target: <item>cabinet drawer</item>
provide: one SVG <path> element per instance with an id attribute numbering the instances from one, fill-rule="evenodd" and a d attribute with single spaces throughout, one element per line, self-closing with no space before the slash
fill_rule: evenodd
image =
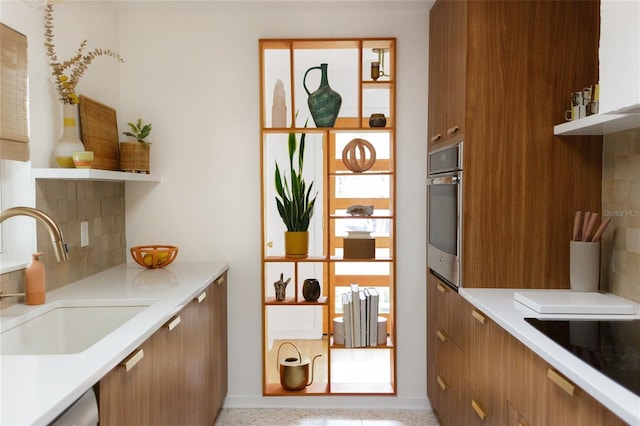
<path id="1" fill-rule="evenodd" d="M 429 292 L 434 295 L 435 320 L 439 325 L 447 334 L 460 348 L 464 349 L 465 320 L 463 310 L 464 304 L 466 303 L 458 293 L 432 274 L 429 274 L 429 285 L 435 287 Z"/>
<path id="2" fill-rule="evenodd" d="M 461 417 L 459 407 L 463 398 L 463 380 L 462 373 L 463 351 L 448 336 L 445 330 L 439 328 L 436 332 L 434 342 L 429 342 L 435 346 L 435 373 L 432 379 L 435 383 L 437 398 L 437 405 L 436 409 L 444 425 L 453 425 L 460 424 Z"/>
<path id="3" fill-rule="evenodd" d="M 494 425 L 496 426 L 500 424 L 495 418 L 494 414 L 488 407 L 487 401 L 482 399 L 478 394 L 474 392 L 468 384 L 464 381 L 464 394 L 462 403 L 460 406 L 464 416 L 464 425 L 474 425 L 483 426 Z"/>
<path id="4" fill-rule="evenodd" d="M 492 321 L 483 313 L 469 304 L 465 305 L 465 316 L 468 322 L 468 332 L 465 350 L 465 378 L 477 399 L 482 401 L 482 406 L 501 424 L 506 423 L 506 383 L 508 379 L 507 360 L 507 349 L 508 333 Z"/>

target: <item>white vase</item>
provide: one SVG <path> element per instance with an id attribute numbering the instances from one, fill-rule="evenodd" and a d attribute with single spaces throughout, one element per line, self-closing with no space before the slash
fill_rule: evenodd
<path id="1" fill-rule="evenodd" d="M 76 125 L 78 114 L 78 108 L 76 104 L 63 104 L 63 133 L 56 143 L 54 149 L 54 155 L 59 166 L 65 168 L 74 168 L 72 153 L 78 151 L 84 151 L 84 146 L 78 135 Z"/>

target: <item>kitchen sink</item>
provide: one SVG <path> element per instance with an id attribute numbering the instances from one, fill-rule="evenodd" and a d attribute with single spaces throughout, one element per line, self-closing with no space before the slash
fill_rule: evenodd
<path id="1" fill-rule="evenodd" d="M 141 303 L 133 304 L 129 301 L 117 303 L 96 302 L 81 304 L 76 301 L 57 302 L 29 314 L 25 314 L 19 317 L 3 319 L 0 336 L 0 355 L 39 355 L 72 354 L 84 351 L 148 307 L 151 303 Z"/>

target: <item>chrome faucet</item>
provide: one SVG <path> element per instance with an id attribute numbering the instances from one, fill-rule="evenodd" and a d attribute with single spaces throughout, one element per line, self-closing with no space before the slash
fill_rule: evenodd
<path id="1" fill-rule="evenodd" d="M 50 235 L 53 246 L 56 256 L 58 262 L 68 260 L 68 248 L 60 229 L 53 219 L 43 212 L 34 208 L 28 207 L 12 207 L 0 212 L 0 223 L 9 218 L 16 216 L 25 216 L 32 217 L 43 224 L 47 229 Z"/>

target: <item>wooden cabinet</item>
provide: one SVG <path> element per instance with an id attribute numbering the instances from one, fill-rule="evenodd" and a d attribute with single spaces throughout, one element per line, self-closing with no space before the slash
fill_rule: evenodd
<path id="1" fill-rule="evenodd" d="M 213 317 L 212 321 L 211 356 L 212 365 L 210 377 L 212 398 L 209 404 L 211 408 L 210 414 L 214 420 L 217 413 L 222 406 L 228 390 L 228 343 L 227 320 L 227 273 L 225 272 L 222 276 L 218 277 L 210 287 L 212 310 Z"/>
<path id="2" fill-rule="evenodd" d="M 625 424 L 617 416 L 569 380 L 480 311 L 462 298 L 458 293 L 447 287 L 448 291 L 440 290 L 447 285 L 429 272 L 427 286 L 427 392 L 432 407 L 438 415 L 443 425 L 579 425 L 588 424 L 592 426 Z M 454 321 L 452 315 L 458 315 L 461 320 Z"/>
<path id="3" fill-rule="evenodd" d="M 471 408 L 481 420 L 490 416 L 500 424 L 506 424 L 506 388 L 505 384 L 508 377 L 508 371 L 504 368 L 507 363 L 507 345 L 508 333 L 471 304 L 464 302 L 464 316 L 468 322 L 464 360 L 465 378 L 469 387 L 469 393 L 463 405 Z"/>
<path id="4" fill-rule="evenodd" d="M 143 344 L 128 356 L 119 366 L 115 368 L 100 381 L 98 393 L 99 403 L 100 425 L 144 425 L 153 423 L 154 398 L 152 385 L 155 374 L 153 367 L 153 356 L 155 352 L 154 344 L 151 339 Z"/>
<path id="5" fill-rule="evenodd" d="M 500 424 L 493 415 L 493 413 L 486 406 L 483 400 L 483 397 L 473 390 L 469 384 L 465 382 L 463 402 L 460 407 L 461 415 L 464 420 L 460 424 L 475 426 L 498 426 Z"/>
<path id="6" fill-rule="evenodd" d="M 396 39 L 383 37 L 346 39 L 260 39 L 261 107 L 260 134 L 262 200 L 262 243 L 263 395 L 396 394 L 395 279 L 395 135 Z M 275 182 L 276 162 L 291 186 L 289 155 L 290 134 L 299 145 L 305 139 L 304 173 L 307 189 L 313 181 L 312 197 L 318 192 L 308 231 L 309 249 L 307 255 L 287 256 L 284 245 L 285 226 L 277 208 Z M 360 289 L 375 288 L 379 294 L 378 316 L 386 320 L 386 332 L 376 346 L 349 347 L 335 338 L 333 319 L 343 317 L 342 295 L 351 293 L 351 283 L 357 283 Z M 286 341 L 299 345 L 302 357 L 313 359 L 317 354 L 312 384 L 299 391 L 284 390 L 280 381 L 278 357 L 300 356 L 287 344 L 279 356 L 277 351 Z M 314 93 L 322 82 L 321 63 L 327 71 L 326 79 L 330 87 L 341 95 L 342 103 L 334 125 L 330 127 L 317 126 L 308 106 L 308 92 Z M 314 301 L 305 300 L 303 292 L 304 281 L 309 278 L 318 279 L 321 289 L 320 298 Z M 274 285 L 280 278 L 287 283 L 282 298 L 276 297 Z M 380 125 L 370 124 L 372 114 L 384 114 L 385 122 Z M 370 231 L 371 238 L 355 240 L 351 237 L 358 232 Z M 286 114 L 277 114 L 279 98 L 286 104 Z M 378 62 L 382 72 L 372 77 L 372 62 Z M 374 209 L 371 214 L 364 212 L 363 207 Z M 293 159 L 294 169 L 298 161 L 297 153 Z"/>
<path id="7" fill-rule="evenodd" d="M 508 341 L 509 375 L 510 379 L 507 384 L 510 409 L 509 424 L 513 424 L 511 419 L 517 418 L 526 419 L 527 424 L 534 425 L 568 424 L 613 425 L 625 425 L 623 421 L 530 350 L 510 335 Z"/>
<path id="8" fill-rule="evenodd" d="M 433 7 L 430 14 L 429 65 L 429 109 L 428 132 L 430 147 L 435 148 L 445 142 L 455 143 L 462 140 L 464 136 L 465 108 L 466 58 L 466 33 L 460 29 L 466 28 L 466 7 L 464 2 L 455 1 L 451 2 L 437 2 Z"/>
<path id="9" fill-rule="evenodd" d="M 212 327 L 213 305 L 213 284 L 194 298 L 181 312 L 184 324 L 184 336 L 180 350 L 183 361 L 180 369 L 185 381 L 185 391 L 180 412 L 186 424 L 203 425 L 212 423 L 215 415 L 211 413 L 213 396 L 212 381 L 213 364 L 218 361 L 213 359 L 211 351 L 213 336 Z"/>
<path id="10" fill-rule="evenodd" d="M 463 375 L 464 371 L 464 355 L 462 346 L 467 333 L 465 329 L 467 325 L 463 319 L 463 299 L 453 290 L 429 272 L 428 277 L 427 298 L 428 312 L 427 335 L 427 352 L 428 356 L 427 373 L 427 390 L 432 406 L 444 424 L 463 424 L 463 411 L 459 409 L 463 404 L 465 388 Z"/>
<path id="11" fill-rule="evenodd" d="M 156 332 L 145 344 L 153 348 L 153 352 L 148 354 L 148 362 L 153 365 L 153 374 L 149 383 L 151 391 L 151 424 L 165 424 L 169 425 L 178 424 L 182 421 L 182 407 L 187 398 L 187 381 L 184 372 L 185 358 L 184 353 L 181 349 L 185 338 L 185 330 L 188 325 L 184 321 L 184 316 L 182 312 L 173 317 Z M 106 405 L 118 405 L 118 402 L 110 402 Z M 109 374 L 113 374 L 122 369 L 118 368 Z M 102 390 L 103 383 L 101 380 L 100 385 Z M 114 420 L 113 424 L 118 424 Z"/>
<path id="12" fill-rule="evenodd" d="M 199 294 L 128 357 L 101 380 L 98 386 L 98 394 L 101 425 L 160 425 L 212 425 L 226 395 L 227 385 L 226 276 L 226 272 L 212 283 L 206 290 Z"/>
<path id="13" fill-rule="evenodd" d="M 460 1 L 438 0 L 432 9 L 430 34 L 431 38 L 429 96 L 429 149 L 435 149 L 464 139 L 462 278 L 464 287 L 547 288 L 569 288 L 569 242 L 574 211 L 601 211 L 602 137 L 581 136 L 568 140 L 553 136 L 553 124 L 563 121 L 570 93 L 596 81 L 598 76 L 599 1 Z M 447 137 L 447 131 L 460 126 L 459 137 Z M 444 133 L 442 142 L 431 142 L 432 136 Z M 562 182 L 580 182 L 579 186 Z"/>

